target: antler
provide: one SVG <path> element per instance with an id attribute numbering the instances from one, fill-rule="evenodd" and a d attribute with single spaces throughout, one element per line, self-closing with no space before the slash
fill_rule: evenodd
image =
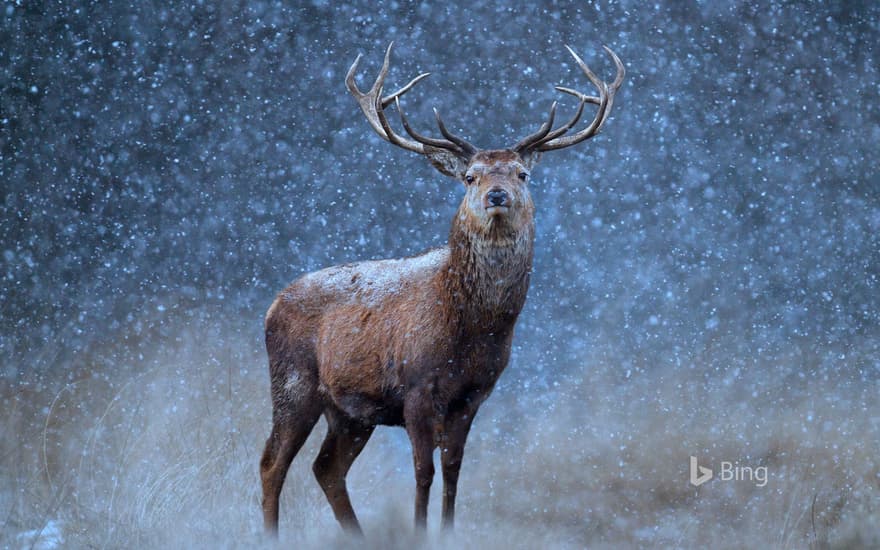
<path id="1" fill-rule="evenodd" d="M 445 139 L 437 139 L 421 136 L 410 127 L 400 106 L 399 98 L 431 73 L 420 74 L 399 90 L 382 98 L 383 85 L 390 66 L 390 57 L 393 41 L 387 48 L 381 70 L 371 89 L 366 93 L 361 92 L 355 83 L 355 74 L 362 55 L 359 54 L 346 75 L 346 86 L 356 99 L 374 131 L 388 142 L 413 152 L 428 155 L 432 149 L 448 150 L 460 157 L 468 158 L 478 150 L 465 140 L 448 131 L 435 108 L 434 112 L 439 128 Z M 394 132 L 387 120 L 384 109 L 394 102 L 405 130 L 415 141 L 409 139 Z"/>
<path id="2" fill-rule="evenodd" d="M 551 131 L 557 103 L 553 103 L 547 120 L 538 131 L 524 138 L 515 145 L 511 149 L 521 155 L 531 152 L 542 152 L 564 148 L 584 141 L 598 134 L 611 111 L 614 95 L 622 83 L 625 75 L 625 68 L 616 54 L 606 46 L 602 46 L 615 63 L 617 70 L 616 78 L 610 85 L 599 79 L 570 47 L 566 45 L 566 49 L 570 52 L 578 65 L 590 81 L 599 90 L 599 97 L 590 96 L 576 90 L 556 85 L 557 90 L 574 96 L 580 99 L 578 108 L 574 116 L 566 123 L 555 130 Z M 585 103 L 591 103 L 600 106 L 593 120 L 587 127 L 576 133 L 568 136 L 564 135 L 578 123 L 583 112 Z"/>

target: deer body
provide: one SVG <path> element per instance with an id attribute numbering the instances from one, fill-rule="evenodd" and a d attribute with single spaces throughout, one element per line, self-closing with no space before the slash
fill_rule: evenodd
<path id="1" fill-rule="evenodd" d="M 274 349 L 307 350 L 314 361 L 277 363 L 283 372 L 277 373 L 284 393 L 309 392 L 312 381 L 317 381 L 319 396 L 348 416 L 371 424 L 404 425 L 403 407 L 406 396 L 423 391 L 439 410 L 448 407 L 450 401 L 487 393 L 506 364 L 499 356 L 508 356 L 513 324 L 525 301 L 532 253 L 533 225 L 529 225 L 515 241 L 495 243 L 474 235 L 455 236 L 455 254 L 449 245 L 412 258 L 357 263 L 330 268 L 304 276 L 280 294 L 266 318 L 267 340 Z M 504 353 L 471 355 L 462 352 L 493 348 Z"/>
<path id="2" fill-rule="evenodd" d="M 515 322 L 525 302 L 532 262 L 535 230 L 534 207 L 527 187 L 528 171 L 541 151 L 559 147 L 562 131 L 550 131 L 555 103 L 548 124 L 510 149 L 481 151 L 448 132 L 437 116 L 445 141 L 416 135 L 400 112 L 404 127 L 416 142 L 393 133 L 382 110 L 426 75 L 420 76 L 390 98 L 381 98 L 382 83 L 388 68 L 389 49 L 380 76 L 370 93 L 362 95 L 353 83 L 356 60 L 346 80 L 374 129 L 391 143 L 422 153 L 442 172 L 463 181 L 467 192 L 452 222 L 447 245 L 412 258 L 362 262 L 328 268 L 302 277 L 280 293 L 265 316 L 266 342 L 269 358 L 274 425 L 261 460 L 264 520 L 268 530 L 277 532 L 278 499 L 288 467 L 322 413 L 328 421 L 328 433 L 312 468 L 339 522 L 348 529 L 360 532 L 345 486 L 345 476 L 377 424 L 405 426 L 412 444 L 417 486 L 415 512 L 416 525 L 425 526 L 429 490 L 434 473 L 433 450 L 439 446 L 444 484 L 443 525 L 452 526 L 457 482 L 467 434 L 474 416 L 508 363 Z M 574 126 L 586 101 L 600 104 L 600 112 L 589 135 L 582 131 L 572 138 L 587 139 L 600 128 L 613 94 L 603 82 L 599 99 L 571 91 L 581 99 L 577 117 L 565 126 Z M 622 67 L 615 55 L 620 81 Z"/>

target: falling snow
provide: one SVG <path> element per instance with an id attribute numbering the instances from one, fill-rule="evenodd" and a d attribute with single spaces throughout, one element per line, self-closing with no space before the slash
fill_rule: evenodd
<path id="1" fill-rule="evenodd" d="M 880 73 L 880 10 L 871 3 L 581 2 L 454 4 L 316 0 L 311 2 L 5 2 L 0 13 L 0 304 L 0 431 L 0 547 L 153 547 L 252 546 L 261 542 L 258 457 L 270 425 L 269 383 L 262 343 L 263 316 L 279 290 L 306 273 L 338 264 L 412 256 L 443 245 L 463 189 L 416 155 L 388 145 L 374 134 L 344 85 L 345 72 L 360 53 L 360 88 L 369 87 L 390 40 L 396 43 L 386 89 L 396 89 L 424 71 L 432 74 L 402 99 L 409 120 L 421 133 L 435 135 L 433 106 L 453 130 L 484 148 L 508 147 L 538 127 L 554 99 L 563 123 L 578 106 L 554 85 L 595 93 L 562 45 L 569 44 L 601 78 L 613 79 L 614 67 L 600 46 L 613 48 L 628 71 L 601 136 L 573 148 L 545 153 L 530 175 L 538 229 L 531 289 L 517 328 L 511 363 L 473 424 L 461 476 L 456 535 L 449 546 L 563 547 L 606 546 L 870 547 L 880 545 L 880 245 Z M 410 545 L 413 478 L 408 442 L 402 430 L 379 430 L 349 476 L 349 492 L 375 547 Z M 346 544 L 308 467 L 321 442 L 311 438 L 290 472 L 282 501 L 282 541 L 317 547 Z M 697 488 L 688 483 L 689 456 L 708 466 L 768 467 L 767 486 L 715 479 Z M 432 532 L 438 523 L 439 473 L 428 515 Z"/>

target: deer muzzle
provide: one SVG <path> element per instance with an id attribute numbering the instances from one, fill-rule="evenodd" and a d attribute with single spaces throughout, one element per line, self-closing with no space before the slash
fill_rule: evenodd
<path id="1" fill-rule="evenodd" d="M 511 203 L 511 199 L 508 192 L 499 188 L 493 188 L 487 192 L 484 198 L 484 206 L 490 214 L 503 213 L 509 209 Z"/>

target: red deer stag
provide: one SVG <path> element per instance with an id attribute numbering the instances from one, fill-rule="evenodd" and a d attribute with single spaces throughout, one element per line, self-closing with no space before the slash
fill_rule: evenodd
<path id="1" fill-rule="evenodd" d="M 527 185 L 529 172 L 542 152 L 573 146 L 596 135 L 607 119 L 625 71 L 620 59 L 606 47 L 618 70 L 613 84 L 600 81 L 571 48 L 566 47 L 584 74 L 598 90 L 598 97 L 560 86 L 556 89 L 580 99 L 574 117 L 554 130 L 555 101 L 540 129 L 507 149 L 480 150 L 448 130 L 435 109 L 436 120 L 443 139 L 422 136 L 411 128 L 398 99 L 428 74 L 421 74 L 395 93 L 382 97 L 392 46 L 388 47 L 379 76 L 367 94 L 360 91 L 353 80 L 361 57 L 357 56 L 345 80 L 376 134 L 396 146 L 424 155 L 439 172 L 462 181 L 466 192 L 452 223 L 447 245 L 411 258 L 361 262 L 333 267 L 305 275 L 281 292 L 268 310 L 264 324 L 270 367 L 273 425 L 260 464 L 263 493 L 262 505 L 266 530 L 277 535 L 279 497 L 288 468 L 322 413 L 329 429 L 312 469 L 338 520 L 347 531 L 362 532 L 346 490 L 345 475 L 378 424 L 404 426 L 411 441 L 416 481 L 415 524 L 425 527 L 429 490 L 434 476 L 433 449 L 440 447 L 443 482 L 442 524 L 448 528 L 453 522 L 456 489 L 466 438 L 475 415 L 508 363 L 515 323 L 526 298 L 533 256 L 534 208 Z M 574 134 L 566 134 L 579 122 L 586 102 L 599 106 L 592 123 Z M 395 132 L 387 120 L 385 110 L 393 102 L 408 137 Z"/>

